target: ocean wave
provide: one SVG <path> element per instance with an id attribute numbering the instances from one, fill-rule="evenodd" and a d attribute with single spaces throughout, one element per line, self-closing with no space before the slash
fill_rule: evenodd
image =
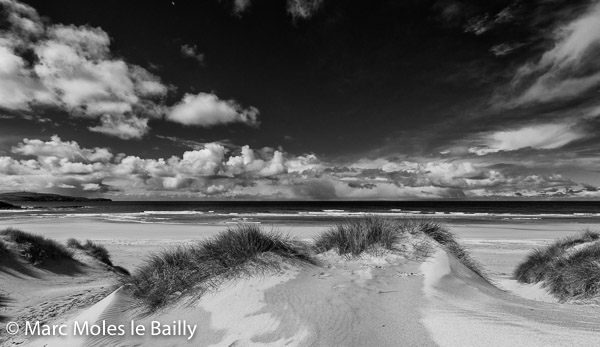
<path id="1" fill-rule="evenodd" d="M 182 210 L 178 210 L 176 211 L 143 211 L 143 214 L 150 215 L 188 215 L 203 214 L 206 212 L 194 210 L 186 210 L 180 211 Z"/>
<path id="2" fill-rule="evenodd" d="M 393 218 L 428 218 L 439 219 L 516 220 L 534 220 L 558 218 L 563 219 L 584 219 L 600 217 L 600 213 L 510 213 L 504 212 L 498 213 L 458 211 L 453 212 L 441 211 L 422 211 L 393 209 L 381 211 L 350 211 L 338 209 L 330 209 L 310 211 L 253 212 L 236 212 L 211 210 L 207 212 L 195 210 L 149 210 L 138 212 L 108 212 L 86 213 L 90 211 L 59 213 L 55 211 L 51 213 L 47 210 L 30 210 L 9 210 L 17 213 L 12 215 L 5 213 L 1 215 L 0 219 L 5 220 L 9 218 L 82 218 L 98 219 L 113 222 L 155 224 L 195 224 L 224 223 L 228 224 L 245 223 L 254 223 L 259 224 L 269 220 L 335 220 L 346 218 L 358 218 L 368 216 L 375 216 Z"/>

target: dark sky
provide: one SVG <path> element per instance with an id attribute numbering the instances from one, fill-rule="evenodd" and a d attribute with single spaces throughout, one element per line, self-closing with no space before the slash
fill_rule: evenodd
<path id="1" fill-rule="evenodd" d="M 76 195 L 102 195 L 114 198 L 199 199 L 243 198 L 300 199 L 515 198 L 596 198 L 598 179 L 598 130 L 600 70 L 600 5 L 595 1 L 503 1 L 425 0 L 403 1 L 268 0 L 146 1 L 0 1 L 0 190 L 34 190 Z"/>

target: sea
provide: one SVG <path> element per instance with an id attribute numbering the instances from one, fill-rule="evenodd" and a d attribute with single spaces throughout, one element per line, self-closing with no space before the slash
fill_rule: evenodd
<path id="1" fill-rule="evenodd" d="M 534 222 L 539 221 L 574 222 L 588 223 L 600 222 L 600 201 L 466 201 L 462 200 L 424 201 L 417 201 L 128 201 L 76 202 L 72 203 L 58 202 L 33 202 L 25 204 L 21 210 L 0 210 L 0 220 L 31 219 L 86 218 L 111 222 L 180 224 L 279 223 L 318 223 L 370 216 L 406 219 L 420 219 L 427 218 L 458 223 L 513 222 Z"/>

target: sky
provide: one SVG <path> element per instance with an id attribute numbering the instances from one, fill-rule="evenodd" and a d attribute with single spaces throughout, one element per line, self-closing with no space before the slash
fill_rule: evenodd
<path id="1" fill-rule="evenodd" d="M 564 0 L 410 0 L 396 1 L 304 0 L 42 1 L 0 0 L 0 191 L 31 191 L 127 200 L 297 199 L 302 200 L 514 199 L 594 199 L 600 196 L 600 1 Z"/>

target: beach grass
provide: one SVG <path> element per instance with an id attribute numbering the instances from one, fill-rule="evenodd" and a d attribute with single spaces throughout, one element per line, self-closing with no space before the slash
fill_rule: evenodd
<path id="1" fill-rule="evenodd" d="M 74 238 L 69 238 L 66 242 L 67 247 L 72 248 L 79 249 L 81 248 L 81 244 L 80 241 Z"/>
<path id="2" fill-rule="evenodd" d="M 274 231 L 266 232 L 259 226 L 252 224 L 241 224 L 230 228 L 214 237 L 193 245 L 182 246 L 151 255 L 148 261 L 134 272 L 131 276 L 122 278 L 121 283 L 150 313 L 189 294 L 196 298 L 207 290 L 217 287 L 225 281 L 246 276 L 250 276 L 278 269 L 285 263 L 300 265 L 312 265 L 317 263 L 308 246 Z"/>
<path id="3" fill-rule="evenodd" d="M 299 265 L 317 265 L 317 254 L 335 249 L 339 255 L 358 256 L 365 252 L 377 252 L 382 249 L 406 253 L 410 252 L 413 259 L 423 259 L 429 257 L 435 250 L 434 245 L 437 244 L 455 257 L 463 264 L 485 280 L 489 280 L 482 268 L 456 240 L 454 235 L 443 225 L 427 220 L 398 220 L 369 216 L 362 218 L 351 219 L 333 226 L 315 239 L 313 245 L 292 239 L 273 231 L 267 232 L 255 224 L 242 224 L 232 227 L 210 239 L 191 245 L 180 246 L 151 255 L 147 261 L 129 276 L 121 278 L 120 285 L 124 286 L 148 313 L 153 312 L 185 297 L 196 299 L 208 290 L 217 288 L 225 281 L 242 277 L 247 277 L 278 269 L 285 263 Z"/>
<path id="4" fill-rule="evenodd" d="M 111 259 L 110 254 L 106 248 L 102 245 L 94 242 L 90 240 L 86 240 L 82 245 L 78 240 L 74 238 L 67 239 L 67 246 L 70 248 L 78 249 L 83 251 L 90 256 L 109 266 L 113 266 Z"/>
<path id="5" fill-rule="evenodd" d="M 527 256 L 526 260 L 517 267 L 514 272 L 513 277 L 521 283 L 531 284 L 540 282 L 544 280 L 549 268 L 551 268 L 554 261 L 559 259 L 572 247 L 600 239 L 600 233 L 587 230 L 579 235 L 566 237 L 558 240 L 546 247 L 542 248 L 536 248 Z"/>
<path id="6" fill-rule="evenodd" d="M 3 236 L 7 242 L 15 243 L 18 254 L 34 265 L 42 264 L 50 260 L 54 260 L 73 259 L 73 252 L 61 244 L 54 240 L 46 238 L 42 236 L 29 233 L 13 228 L 8 228 L 0 231 L 0 236 Z"/>
<path id="7" fill-rule="evenodd" d="M 541 283 L 552 294 L 562 301 L 574 299 L 588 299 L 600 295 L 600 243 L 594 241 L 600 241 L 600 233 L 587 230 L 581 234 L 560 239 L 546 247 L 534 249 L 527 257 L 515 270 L 513 276 L 519 282 L 528 284 Z"/>
<path id="8" fill-rule="evenodd" d="M 381 247 L 392 251 L 399 251 L 406 246 L 403 242 L 409 235 L 413 236 L 409 242 L 415 259 L 427 258 L 434 251 L 428 241 L 416 238 L 414 236 L 425 235 L 458 259 L 461 263 L 484 279 L 489 281 L 489 277 L 478 262 L 473 259 L 467 249 L 458 242 L 454 234 L 445 226 L 437 222 L 426 219 L 416 219 L 398 220 L 372 216 L 368 216 L 363 218 L 351 219 L 335 225 L 315 239 L 315 248 L 318 253 L 334 249 L 341 255 L 357 256 L 370 250 L 377 249 Z"/>
<path id="9" fill-rule="evenodd" d="M 394 220 L 369 216 L 371 217 L 356 219 L 352 219 L 336 224 L 316 238 L 314 243 L 316 251 L 320 253 L 333 249 L 337 250 L 338 254 L 357 256 L 364 252 L 381 248 L 389 250 L 396 250 L 399 243 L 403 238 L 405 229 L 403 229 L 399 223 Z"/>

